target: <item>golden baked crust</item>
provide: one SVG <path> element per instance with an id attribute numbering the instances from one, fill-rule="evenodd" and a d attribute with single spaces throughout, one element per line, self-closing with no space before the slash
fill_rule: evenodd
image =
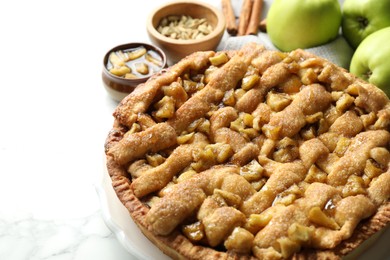
<path id="1" fill-rule="evenodd" d="M 337 259 L 349 253 L 372 235 L 385 228 L 390 221 L 390 161 L 389 144 L 390 102 L 384 92 L 325 60 L 301 50 L 285 53 L 268 50 L 251 42 L 238 51 L 194 53 L 142 85 L 123 100 L 114 112 L 115 123 L 106 141 L 107 168 L 118 196 L 144 234 L 166 254 L 176 259 Z"/>

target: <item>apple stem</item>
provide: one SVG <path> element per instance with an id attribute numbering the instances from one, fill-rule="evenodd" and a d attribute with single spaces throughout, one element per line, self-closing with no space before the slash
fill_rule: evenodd
<path id="1" fill-rule="evenodd" d="M 366 79 L 368 81 L 372 75 L 373 74 L 371 70 L 368 70 L 365 74 L 364 72 L 364 76 Z"/>
<path id="2" fill-rule="evenodd" d="M 367 27 L 369 22 L 368 21 L 365 17 L 358 17 L 357 20 L 359 24 L 361 29 L 363 29 Z"/>

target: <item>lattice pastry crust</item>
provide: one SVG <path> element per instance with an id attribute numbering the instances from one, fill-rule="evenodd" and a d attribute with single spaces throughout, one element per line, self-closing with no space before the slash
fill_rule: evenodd
<path id="1" fill-rule="evenodd" d="M 114 113 L 115 123 L 106 141 L 107 166 L 116 193 L 144 234 L 167 254 L 176 259 L 203 259 L 250 258 L 267 259 L 338 258 L 347 254 L 371 235 L 384 228 L 390 221 L 389 125 L 390 121 L 390 102 L 386 95 L 376 87 L 357 78 L 332 63 L 301 50 L 285 53 L 268 50 L 251 42 L 238 51 L 214 52 L 197 52 L 187 57 L 139 87 L 119 104 Z"/>

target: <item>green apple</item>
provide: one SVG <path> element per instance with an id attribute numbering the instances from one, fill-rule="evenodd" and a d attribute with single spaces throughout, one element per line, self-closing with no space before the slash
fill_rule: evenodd
<path id="1" fill-rule="evenodd" d="M 372 33 L 382 28 L 390 26 L 390 0 L 345 0 L 342 8 L 343 12 L 342 25 L 342 31 L 343 35 L 352 47 L 356 49 L 363 39 Z"/>
<path id="2" fill-rule="evenodd" d="M 290 51 L 299 48 L 308 48 L 318 46 L 326 43 L 334 39 L 338 36 L 342 18 L 341 8 L 338 0 L 274 0 L 270 7 L 267 16 L 267 32 L 273 44 L 282 51 Z"/>
<path id="3" fill-rule="evenodd" d="M 375 32 L 366 37 L 360 44 L 356 50 L 352 58 L 350 68 L 350 72 L 379 87 L 390 97 L 390 27 L 386 27 Z"/>

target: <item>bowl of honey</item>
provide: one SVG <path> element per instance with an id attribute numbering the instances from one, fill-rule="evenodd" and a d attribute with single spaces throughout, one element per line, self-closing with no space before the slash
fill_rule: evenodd
<path id="1" fill-rule="evenodd" d="M 165 53 L 158 47 L 150 44 L 137 42 L 119 45 L 109 50 L 105 55 L 103 61 L 103 65 L 102 78 L 104 87 L 110 96 L 115 100 L 119 102 L 130 93 L 139 85 L 145 82 L 154 75 L 160 72 L 167 67 L 167 61 Z"/>

